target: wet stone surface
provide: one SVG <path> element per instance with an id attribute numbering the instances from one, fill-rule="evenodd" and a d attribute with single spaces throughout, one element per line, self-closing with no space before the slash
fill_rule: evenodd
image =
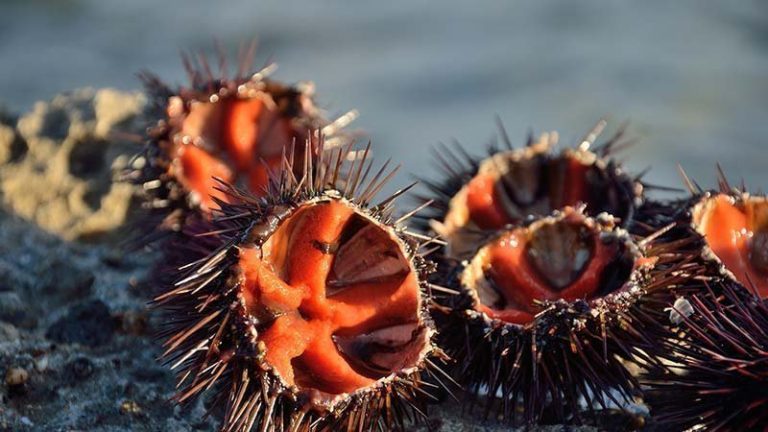
<path id="1" fill-rule="evenodd" d="M 62 343 L 87 345 L 95 347 L 108 343 L 111 339 L 114 332 L 114 323 L 107 306 L 99 300 L 93 300 L 86 303 L 78 304 L 70 308 L 66 315 L 55 322 L 47 329 L 46 336 L 50 340 Z"/>
<path id="2" fill-rule="evenodd" d="M 141 144 L 128 138 L 128 134 L 142 131 L 147 124 L 144 113 L 145 99 L 142 93 L 128 93 L 110 89 L 82 89 L 54 97 L 51 101 L 37 103 L 31 111 L 16 118 L 7 118 L 0 123 L 0 196 L 3 206 L 47 231 L 66 239 L 97 239 L 115 232 L 129 214 L 135 190 L 129 185 L 115 181 L 128 162 L 129 158 L 139 150 Z"/>

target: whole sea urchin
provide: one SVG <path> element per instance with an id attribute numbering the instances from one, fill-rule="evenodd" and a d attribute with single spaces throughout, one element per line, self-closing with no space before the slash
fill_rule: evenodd
<path id="1" fill-rule="evenodd" d="M 650 407 L 654 420 L 666 430 L 749 431 L 764 431 L 768 429 L 768 341 L 768 306 L 764 300 L 727 280 L 723 285 L 677 301 L 674 310 L 680 321 L 671 325 L 659 342 L 654 352 L 668 361 L 666 367 L 650 369 L 643 377 L 644 384 L 648 387 L 646 400 Z"/>
<path id="2" fill-rule="evenodd" d="M 392 219 L 393 201 L 402 191 L 373 206 L 369 203 L 390 176 L 384 166 L 367 182 L 372 163 L 363 156 L 340 174 L 347 150 L 323 151 L 322 144 L 313 150 L 308 142 L 299 161 L 284 156 L 282 166 L 270 177 L 266 195 L 259 197 L 222 186 L 227 198 L 215 201 L 221 206 L 210 221 L 201 221 L 202 226 L 187 228 L 199 234 L 173 243 L 177 246 L 187 245 L 189 264 L 183 267 L 175 282 L 154 300 L 168 315 L 164 359 L 179 371 L 178 402 L 183 402 L 213 388 L 217 404 L 224 407 L 222 431 L 247 431 L 257 424 L 260 430 L 403 430 L 407 421 L 422 418 L 432 383 L 422 379 L 439 372 L 433 360 L 440 356 L 432 342 L 434 331 L 429 315 L 426 276 L 431 269 L 418 250 L 425 244 L 398 226 L 406 218 Z M 296 166 L 301 166 L 302 176 L 294 176 Z"/>
<path id="3" fill-rule="evenodd" d="M 326 121 L 312 99 L 313 87 L 308 83 L 289 86 L 267 78 L 275 66 L 269 66 L 253 74 L 249 74 L 255 48 L 253 44 L 249 50 L 241 50 L 238 67 L 232 78 L 228 76 L 226 57 L 220 49 L 219 56 L 220 73 L 215 77 L 207 59 L 201 54 L 197 60 L 189 56 L 183 56 L 190 84 L 173 89 L 148 72 L 142 75 L 149 94 L 155 101 L 160 120 L 149 132 L 149 144 L 133 177 L 134 181 L 143 185 L 150 195 L 149 205 L 156 210 L 165 229 L 179 230 L 187 212 L 195 210 L 206 214 L 216 207 L 215 198 L 227 200 L 227 196 L 217 189 L 216 177 L 228 183 L 246 187 L 252 194 L 263 195 L 268 179 L 268 171 L 280 167 L 282 152 L 296 144 L 297 158 L 308 140 L 313 149 L 317 147 L 320 134 L 310 135 L 311 130 L 320 131 L 325 138 L 326 147 L 348 141 L 337 136 L 337 132 L 357 115 L 353 111 L 333 122 Z"/>

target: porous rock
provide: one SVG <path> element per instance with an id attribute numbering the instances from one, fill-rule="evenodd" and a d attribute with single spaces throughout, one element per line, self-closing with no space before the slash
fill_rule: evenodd
<path id="1" fill-rule="evenodd" d="M 68 239 L 99 239 L 121 225 L 129 215 L 135 190 L 131 185 L 116 181 L 132 155 L 139 150 L 141 143 L 124 138 L 128 134 L 135 134 L 144 130 L 146 123 L 144 116 L 145 98 L 141 93 L 128 93 L 110 89 L 97 90 L 83 89 L 56 96 L 51 102 L 38 102 L 30 112 L 21 116 L 15 125 L 0 123 L 0 193 L 5 206 L 43 229 Z"/>

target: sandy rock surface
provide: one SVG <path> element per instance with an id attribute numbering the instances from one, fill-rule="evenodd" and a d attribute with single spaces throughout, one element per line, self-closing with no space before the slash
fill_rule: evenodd
<path id="1" fill-rule="evenodd" d="M 4 164 L 0 174 L 0 197 L 5 207 L 47 231 L 69 240 L 95 238 L 105 235 L 121 225 L 129 211 L 133 190 L 131 186 L 114 181 L 140 144 L 126 139 L 123 135 L 128 132 L 141 132 L 146 124 L 143 114 L 145 99 L 141 93 L 125 93 L 110 89 L 82 89 L 55 97 L 51 102 L 38 102 L 31 111 L 17 119 L 0 117 L 0 163 Z"/>
<path id="2" fill-rule="evenodd" d="M 160 348 L 152 338 L 157 318 L 145 308 L 151 292 L 144 278 L 158 257 L 151 253 L 124 253 L 120 246 L 135 206 L 135 191 L 131 186 L 116 182 L 117 174 L 139 145 L 114 133 L 141 133 L 147 124 L 142 114 L 145 98 L 139 93 L 124 93 L 112 90 L 79 90 L 36 105 L 33 111 L 18 118 L 0 114 L 0 194 L 4 209 L 0 209 L 0 431 L 215 431 L 215 421 L 204 417 L 204 400 L 184 411 L 168 402 L 174 391 L 171 373 L 156 361 Z M 454 404 L 435 408 L 430 414 L 432 430 L 457 431 L 501 431 L 509 428 L 474 423 L 459 416 L 462 408 Z M 554 426 L 538 429 L 544 431 L 576 430 Z"/>

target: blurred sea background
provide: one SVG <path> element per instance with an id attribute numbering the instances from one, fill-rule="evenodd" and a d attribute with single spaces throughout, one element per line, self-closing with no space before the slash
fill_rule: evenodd
<path id="1" fill-rule="evenodd" d="M 215 37 L 234 55 L 239 43 L 256 38 L 259 43 L 257 65 L 272 59 L 280 65 L 274 77 L 286 81 L 310 80 L 316 82 L 318 103 L 334 116 L 356 107 L 362 116 L 353 124 L 372 136 L 377 159 L 391 157 L 404 165 L 395 184 L 404 185 L 412 174 L 434 177 L 437 172 L 430 147 L 456 138 L 475 154 L 480 153 L 496 133 L 495 114 L 500 116 L 514 142 L 522 144 L 528 132 L 560 131 L 562 145 L 573 145 L 600 118 L 606 115 L 614 127 L 626 119 L 638 144 L 621 153 L 631 173 L 652 167 L 646 179 L 655 184 L 682 186 L 675 166 L 679 163 L 704 187 L 714 186 L 716 161 L 736 183 L 743 178 L 753 189 L 768 189 L 768 3 L 764 1 L 674 1 L 615 2 L 599 1 L 443 1 L 239 0 L 224 1 L 182 0 L 1 0 L 0 5 L 0 104 L 15 112 L 25 112 L 38 100 L 48 100 L 59 92 L 85 86 L 139 89 L 136 72 L 149 69 L 172 83 L 186 80 L 178 50 L 203 50 L 213 54 Z"/>

